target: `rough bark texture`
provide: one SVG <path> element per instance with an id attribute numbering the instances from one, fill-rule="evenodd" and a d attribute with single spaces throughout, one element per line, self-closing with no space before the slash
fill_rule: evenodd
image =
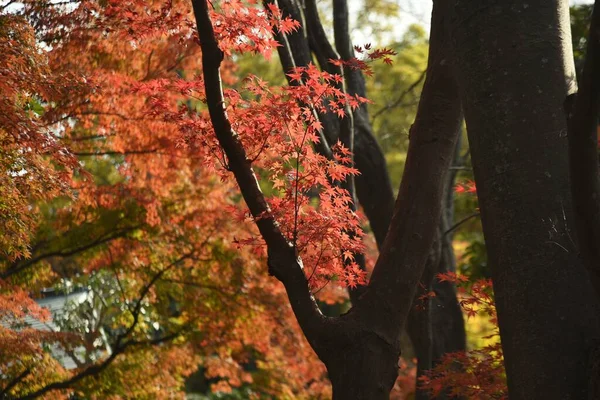
<path id="1" fill-rule="evenodd" d="M 600 339 L 597 305 L 589 278 L 578 257 L 571 231 L 572 209 L 569 193 L 566 127 L 563 104 L 573 78 L 567 0 L 504 1 L 480 0 L 456 0 L 453 12 L 452 32 L 473 163 L 489 260 L 492 271 L 499 321 L 511 399 L 586 399 L 590 378 L 589 355 Z"/>

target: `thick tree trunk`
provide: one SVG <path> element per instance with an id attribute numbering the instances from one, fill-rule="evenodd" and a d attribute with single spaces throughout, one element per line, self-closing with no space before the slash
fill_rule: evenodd
<path id="1" fill-rule="evenodd" d="M 349 346 L 329 360 L 325 360 L 333 390 L 333 400 L 385 400 L 389 399 L 390 392 L 397 378 L 398 362 L 400 354 L 399 349 L 389 345 L 386 341 L 374 334 L 364 331 L 361 335 L 353 338 L 354 345 Z"/>
<path id="2" fill-rule="evenodd" d="M 417 379 L 438 363 L 444 353 L 463 350 L 467 347 L 462 311 L 458 303 L 454 284 L 450 282 L 434 282 L 436 273 L 456 270 L 451 235 L 445 234 L 453 217 L 453 192 L 455 173 L 448 172 L 444 186 L 443 214 L 440 219 L 439 230 L 420 282 L 416 298 L 433 290 L 437 293 L 434 299 L 413 305 L 407 321 L 407 330 L 418 359 Z M 356 177 L 356 187 L 359 200 L 367 216 L 379 247 L 383 244 L 394 208 L 393 193 L 387 170 L 385 158 L 374 137 L 366 104 L 354 111 L 355 141 L 355 163 L 361 174 Z M 355 57 L 348 29 L 348 9 L 346 0 L 334 0 L 334 27 L 336 48 L 343 60 Z M 349 94 L 367 97 L 365 82 L 361 72 L 347 67 L 344 71 Z M 449 57 L 449 53 L 437 46 L 435 57 Z M 429 399 L 428 393 L 417 389 L 417 399 Z"/>
<path id="3" fill-rule="evenodd" d="M 600 111 L 600 2 L 596 1 L 592 15 L 586 53 L 586 57 L 580 82 L 580 86 L 574 102 L 570 97 L 566 105 L 569 113 L 569 143 L 571 190 L 576 218 L 577 236 L 583 258 L 591 277 L 592 282 L 600 299 L 600 167 L 598 161 L 598 127 Z"/>
<path id="4" fill-rule="evenodd" d="M 503 1 L 481 0 L 457 0 L 453 12 L 453 41 L 482 216 L 482 221 L 492 273 L 510 395 L 510 399 L 586 399 L 590 377 L 589 355 L 600 339 L 597 303 L 587 274 L 578 258 L 571 229 L 572 208 L 569 193 L 566 128 L 563 104 L 574 80 L 569 32 L 568 5 L 566 0 Z"/>

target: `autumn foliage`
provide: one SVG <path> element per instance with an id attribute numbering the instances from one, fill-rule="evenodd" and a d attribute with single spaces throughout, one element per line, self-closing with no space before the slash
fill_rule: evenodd
<path id="1" fill-rule="evenodd" d="M 508 399 L 505 373 L 503 363 L 503 356 L 497 322 L 497 318 L 493 295 L 491 280 L 482 279 L 469 284 L 469 278 L 453 273 L 446 273 L 436 276 L 439 281 L 449 281 L 457 284 L 460 304 L 468 318 L 478 315 L 485 315 L 495 328 L 486 339 L 492 339 L 491 343 L 481 348 L 463 352 L 454 352 L 445 354 L 439 364 L 420 379 L 420 385 L 428 391 L 434 398 L 444 394 L 448 394 L 453 397 L 475 399 Z"/>
<path id="2" fill-rule="evenodd" d="M 183 380 L 200 368 L 215 393 L 250 387 L 247 396 L 285 398 L 325 398 L 331 395 L 325 368 L 317 358 L 296 324 L 281 284 L 268 277 L 265 246 L 233 180 L 228 159 L 218 141 L 208 112 L 195 21 L 188 1 L 103 1 L 59 2 L 31 0 L 0 13 L 0 231 L 0 394 L 16 398 L 67 398 L 74 393 L 93 398 L 184 398 Z M 278 45 L 272 32 L 293 33 L 300 25 L 270 3 L 266 10 L 255 1 L 228 0 L 215 5 L 210 14 L 224 60 L 222 71 L 226 113 L 245 150 L 281 231 L 300 256 L 311 290 L 322 303 L 339 306 L 349 298 L 346 290 L 367 283 L 369 273 L 357 264 L 355 256 L 365 252 L 364 219 L 345 183 L 359 174 L 349 149 L 339 142 L 327 150 L 318 113 L 334 112 L 341 120 L 368 100 L 343 90 L 343 78 L 310 65 L 288 73 L 291 85 L 275 86 L 255 75 L 237 76 L 236 55 L 248 53 L 269 58 Z M 471 398 L 504 398 L 500 347 L 462 354 L 451 354 L 421 383 L 435 394 L 447 391 Z M 47 287 L 86 289 L 90 296 L 62 319 L 39 307 L 34 300 Z M 495 319 L 488 281 L 474 283 L 460 298 L 467 314 L 485 312 Z M 369 75 L 371 61 L 391 62 L 392 50 L 357 47 L 358 59 L 331 61 L 334 66 L 358 69 Z M 76 355 L 76 368 L 67 370 L 49 348 Z M 53 323 L 57 331 L 38 331 L 26 326 L 31 319 Z M 475 192 L 473 183 L 457 186 L 457 192 Z M 461 276 L 445 275 L 438 278 L 460 283 Z M 408 365 L 404 374 L 414 381 L 414 369 Z M 401 377 L 397 386 L 412 389 Z M 85 313 L 94 319 L 76 319 Z"/>
<path id="3" fill-rule="evenodd" d="M 76 5 L 34 1 L 24 3 L 18 14 L 2 14 L 2 78 L 3 117 L 1 121 L 3 172 L 2 201 L 3 243 L 1 345 L 3 350 L 1 386 L 16 397 L 37 393 L 53 397 L 75 391 L 103 396 L 170 398 L 182 394 L 182 379 L 201 366 L 220 392 L 249 383 L 258 393 L 316 394 L 328 392 L 324 372 L 293 321 L 280 287 L 266 276 L 264 249 L 231 182 L 226 159 L 217 144 L 204 104 L 203 83 L 198 71 L 200 56 L 188 2 L 82 2 Z M 227 109 L 269 195 L 269 201 L 285 233 L 303 255 L 312 288 L 331 303 L 347 297 L 331 280 L 344 286 L 364 283 L 365 273 L 352 265 L 352 254 L 363 251 L 359 216 L 346 207 L 352 200 L 339 183 L 356 172 L 348 160 L 348 152 L 341 144 L 333 149 L 334 160 L 317 154 L 312 145 L 318 142 L 319 123 L 304 104 L 342 109 L 347 101 L 355 107 L 365 99 L 349 98 L 332 84 L 340 78 L 312 68 L 298 71 L 305 83 L 291 87 L 274 87 L 252 75 L 238 80 L 232 60 L 224 72 L 225 83 L 239 88 L 226 90 Z M 42 288 L 66 281 L 99 294 L 111 287 L 117 291 L 90 333 L 39 332 L 21 327 L 26 316 L 46 321 L 50 316 L 29 298 Z M 267 57 L 276 45 L 271 36 L 272 26 L 287 32 L 297 25 L 270 6 L 268 14 L 254 4 L 231 1 L 213 13 L 224 53 L 254 52 Z M 77 369 L 68 371 L 44 347 L 51 343 L 71 351 L 81 346 L 101 357 L 84 357 Z M 109 331 L 109 345 L 125 347 L 103 370 L 101 380 L 85 378 L 108 357 L 96 334 L 101 327 Z M 244 366 L 252 361 L 261 373 L 251 375 Z M 59 384 L 84 375 L 64 387 Z"/>

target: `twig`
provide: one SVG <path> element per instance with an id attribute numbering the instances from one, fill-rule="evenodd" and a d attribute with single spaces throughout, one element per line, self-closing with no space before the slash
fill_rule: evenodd
<path id="1" fill-rule="evenodd" d="M 415 89 L 424 79 L 426 75 L 426 71 L 423 71 L 417 80 L 412 84 L 404 91 L 400 95 L 394 102 L 386 105 L 386 106 L 374 113 L 371 120 L 373 121 L 379 116 L 386 111 L 392 108 L 394 108 L 401 104 L 406 96 L 410 93 L 415 90 Z"/>
<path id="2" fill-rule="evenodd" d="M 17 376 L 7 384 L 7 385 L 0 393 L 0 399 L 6 398 L 8 394 L 9 391 L 29 375 L 31 374 L 31 368 L 27 368 L 27 369 Z"/>
<path id="3" fill-rule="evenodd" d="M 450 233 L 459 227 L 459 226 L 473 218 L 480 216 L 480 212 L 476 212 L 464 218 L 456 223 L 446 231 L 445 230 L 444 235 L 446 235 Z"/>

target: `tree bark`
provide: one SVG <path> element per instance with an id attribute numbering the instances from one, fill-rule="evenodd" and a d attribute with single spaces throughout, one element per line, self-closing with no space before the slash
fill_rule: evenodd
<path id="1" fill-rule="evenodd" d="M 446 174 L 453 155 L 462 116 L 457 87 L 450 59 L 447 55 L 446 2 L 438 1 L 434 4 L 428 72 L 415 122 L 411 128 L 409 149 L 403 177 L 390 228 L 383 244 L 367 290 L 358 305 L 350 311 L 349 316 L 359 319 L 365 336 L 370 339 L 354 351 L 360 354 L 365 352 L 387 354 L 397 349 L 399 354 L 398 341 L 408 315 L 436 233 L 441 215 L 441 207 Z M 369 386 L 352 367 L 353 363 L 369 362 L 369 357 L 362 356 L 356 359 L 346 360 L 348 367 L 341 368 L 337 364 L 329 370 L 334 389 L 334 398 L 345 399 L 371 399 L 382 398 L 379 393 L 359 391 L 361 386 Z M 385 396 L 388 396 L 398 370 L 386 357 L 379 357 L 379 365 L 369 365 L 366 369 L 376 371 L 380 377 L 377 388 L 385 387 Z M 350 387 L 338 387 L 335 382 L 351 382 Z M 389 379 L 393 372 L 394 379 Z"/>
<path id="2" fill-rule="evenodd" d="M 510 395 L 510 399 L 584 399 L 587 395 L 590 376 L 589 355 L 600 339 L 598 307 L 587 273 L 578 259 L 571 229 L 573 212 L 569 191 L 566 128 L 563 103 L 574 82 L 569 33 L 567 0 L 504 1 L 480 0 L 456 0 L 452 15 L 453 46 L 457 57 L 457 69 L 466 119 L 484 232 L 492 274 Z"/>
<path id="3" fill-rule="evenodd" d="M 567 105 L 569 116 L 568 132 L 569 142 L 571 190 L 574 204 L 577 232 L 583 258 L 597 293 L 600 299 L 600 169 L 598 161 L 598 140 L 597 133 L 600 111 L 600 3 L 596 2 L 592 16 L 587 44 L 586 56 L 578 92 L 574 99 L 570 97 Z"/>
<path id="4" fill-rule="evenodd" d="M 432 367 L 436 366 L 444 354 L 454 352 L 466 350 L 466 335 L 462 310 L 457 298 L 456 285 L 452 282 L 433 279 L 432 288 L 436 295 L 431 302 L 431 319 L 432 331 L 434 332 L 432 346 Z M 457 173 L 455 169 L 451 169 L 447 174 L 442 217 L 441 216 L 439 235 L 441 244 L 439 264 L 435 270 L 439 273 L 456 272 L 456 260 L 453 245 L 453 232 L 449 232 L 454 220 L 454 187 Z M 462 140 L 459 133 L 453 161 L 453 166 L 461 166 L 463 162 L 460 152 Z"/>
<path id="5" fill-rule="evenodd" d="M 437 273 L 455 272 L 456 264 L 452 242 L 452 232 L 448 232 L 454 216 L 453 191 L 456 174 L 455 170 L 449 170 L 446 176 L 445 189 L 439 228 L 434 242 L 410 313 L 407 322 L 407 331 L 411 340 L 418 361 L 417 366 L 417 380 L 440 362 L 443 355 L 451 352 L 462 351 L 466 350 L 466 335 L 462 310 L 457 298 L 456 286 L 453 282 L 436 280 Z M 418 387 L 415 396 L 415 400 L 426 400 L 430 398 L 429 392 Z M 454 164 L 458 164 L 460 145 L 458 139 L 454 157 Z M 447 394 L 438 395 L 437 400 L 451 398 Z M 427 296 L 431 292 L 435 292 L 434 298 Z M 423 295 L 425 299 L 419 299 Z"/>

